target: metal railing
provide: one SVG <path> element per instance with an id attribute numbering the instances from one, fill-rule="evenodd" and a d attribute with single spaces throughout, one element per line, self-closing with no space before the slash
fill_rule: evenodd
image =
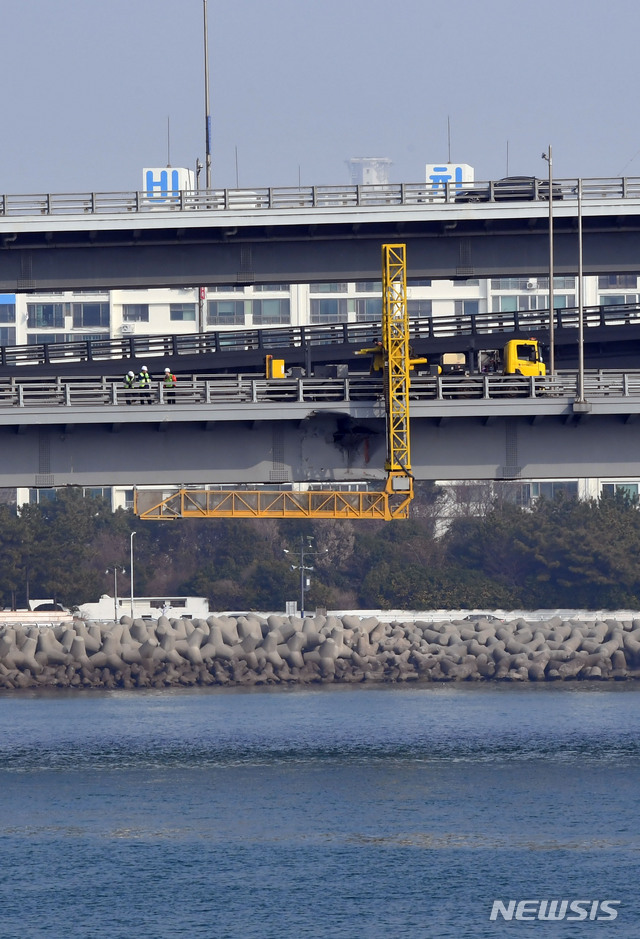
<path id="1" fill-rule="evenodd" d="M 297 379 L 258 379 L 252 376 L 205 376 L 182 378 L 174 388 L 165 388 L 161 382 L 154 382 L 149 389 L 126 389 L 119 378 L 34 380 L 0 379 L 0 410 L 37 408 L 44 409 L 133 406 L 139 408 L 149 405 L 162 408 L 198 405 L 278 404 L 283 406 L 304 403 L 316 405 L 355 402 L 384 405 L 384 391 L 381 379 L 367 376 L 352 376 L 340 379 L 301 378 Z M 410 402 L 470 399 L 503 400 L 511 398 L 574 399 L 578 396 L 577 374 L 568 372 L 546 377 L 526 377 L 489 375 L 457 376 L 418 376 L 411 379 Z M 585 373 L 584 386 L 586 397 L 591 400 L 607 397 L 640 398 L 640 372 L 593 371 Z"/>
<path id="2" fill-rule="evenodd" d="M 86 340 L 80 338 L 69 341 L 0 347 L 0 365 L 7 366 L 47 365 L 86 362 L 116 362 L 146 358 L 189 356 L 230 352 L 262 351 L 266 353 L 284 353 L 288 349 L 335 345 L 366 346 L 381 336 L 378 322 L 293 327 L 289 326 L 223 331 L 219 330 L 191 335 L 133 336 Z M 409 320 L 410 340 L 486 335 L 496 333 L 530 333 L 548 330 L 549 310 L 537 310 L 423 317 Z M 584 328 L 640 326 L 640 304 L 584 307 Z M 555 331 L 578 329 L 579 323 L 578 308 L 565 308 L 555 310 Z"/>
<path id="3" fill-rule="evenodd" d="M 258 210 L 288 210 L 365 207 L 370 206 L 428 206 L 449 203 L 524 201 L 548 200 L 548 183 L 542 180 L 524 178 L 524 182 L 513 182 L 508 180 L 484 181 L 456 184 L 449 182 L 433 186 L 424 182 L 371 185 L 341 185 L 270 187 L 250 189 L 219 189 L 169 192 L 164 197 L 141 191 L 113 192 L 15 194 L 0 194 L 0 216 L 12 217 L 46 215 L 83 215 L 186 211 L 217 211 L 250 212 Z M 582 179 L 582 200 L 640 199 L 640 177 L 603 177 Z M 553 200 L 577 200 L 578 178 L 553 181 Z"/>

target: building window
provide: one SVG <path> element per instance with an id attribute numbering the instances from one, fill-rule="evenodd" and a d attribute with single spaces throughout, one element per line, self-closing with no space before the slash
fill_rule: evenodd
<path id="1" fill-rule="evenodd" d="M 123 304 L 123 322 L 127 323 L 144 322 L 149 322 L 149 304 Z"/>
<path id="2" fill-rule="evenodd" d="M 14 324 L 16 321 L 16 312 L 15 295 L 4 295 L 0 294 L 0 323 L 5 324 Z"/>
<path id="3" fill-rule="evenodd" d="M 73 328 L 98 327 L 104 327 L 108 328 L 110 324 L 110 318 L 109 303 L 105 302 L 88 302 L 84 303 L 72 303 L 73 319 Z"/>
<path id="4" fill-rule="evenodd" d="M 222 300 L 218 301 L 208 301 L 207 306 L 207 324 L 228 326 L 233 325 L 244 325 L 245 321 L 245 304 L 243 300 Z"/>
<path id="5" fill-rule="evenodd" d="M 33 345 L 57 342 L 63 342 L 67 341 L 67 335 L 63 333 L 31 333 L 27 335 L 27 345 Z"/>
<path id="6" fill-rule="evenodd" d="M 416 317 L 419 316 L 430 316 L 432 313 L 432 300 L 424 299 L 407 300 L 407 307 L 408 315 Z"/>
<path id="7" fill-rule="evenodd" d="M 600 295 L 599 300 L 599 304 L 603 306 L 611 306 L 620 305 L 637 304 L 638 300 L 638 294 L 627 294 L 623 295 Z"/>
<path id="8" fill-rule="evenodd" d="M 356 300 L 356 322 L 370 322 L 374 321 L 381 324 L 382 320 L 382 297 L 376 297 L 374 298 L 360 298 Z"/>
<path id="9" fill-rule="evenodd" d="M 357 282 L 355 286 L 356 292 L 375 292 L 381 294 L 382 290 L 382 282 L 366 282 Z"/>
<path id="10" fill-rule="evenodd" d="M 346 293 L 348 289 L 348 283 L 318 283 L 310 285 L 310 293 Z"/>
<path id="11" fill-rule="evenodd" d="M 515 502 L 520 505 L 526 507 L 541 497 L 551 501 L 561 493 L 570 498 L 578 499 L 578 485 L 577 481 L 546 481 L 544 482 L 536 482 L 524 483 L 515 487 Z"/>
<path id="12" fill-rule="evenodd" d="M 27 305 L 27 324 L 28 328 L 64 328 L 65 322 L 65 304 L 59 303 L 31 303 Z"/>
<path id="13" fill-rule="evenodd" d="M 276 292 L 287 292 L 291 289 L 289 284 L 255 284 L 253 288 L 255 292 L 267 292 L 271 291 Z"/>
<path id="14" fill-rule="evenodd" d="M 103 498 L 107 500 L 111 503 L 111 487 L 83 487 L 83 496 L 91 498 Z"/>
<path id="15" fill-rule="evenodd" d="M 456 300 L 454 303 L 454 312 L 456 316 L 465 315 L 477 315 L 479 311 L 479 300 Z"/>
<path id="16" fill-rule="evenodd" d="M 598 289 L 616 288 L 631 289 L 635 290 L 637 287 L 637 275 L 627 274 L 615 274 L 611 275 L 598 275 Z"/>
<path id="17" fill-rule="evenodd" d="M 430 278 L 426 279 L 414 278 L 407 278 L 407 287 L 432 287 L 432 281 Z M 475 281 L 474 284 L 478 284 L 478 281 Z"/>
<path id="18" fill-rule="evenodd" d="M 493 296 L 491 305 L 493 313 L 522 312 L 540 310 L 547 310 L 549 306 L 549 295 L 535 294 L 523 294 L 521 295 L 513 295 Z M 554 294 L 554 309 L 560 309 L 571 308 L 575 306 L 575 295 L 568 294 L 566 295 Z"/>
<path id="19" fill-rule="evenodd" d="M 336 323 L 347 322 L 348 310 L 348 301 L 345 299 L 310 299 L 310 318 L 311 324 Z"/>
<path id="20" fill-rule="evenodd" d="M 42 488 L 29 489 L 29 504 L 38 504 L 55 501 L 57 497 L 57 493 L 55 488 L 46 489 Z"/>
<path id="21" fill-rule="evenodd" d="M 233 292 L 244 292 L 244 286 L 240 285 L 217 285 L 215 286 L 210 286 L 206 288 L 207 293 L 222 292 L 220 293 Z"/>
<path id="22" fill-rule="evenodd" d="M 16 327 L 8 327 L 0 327 L 0 346 L 11 346 L 16 344 Z"/>
<path id="23" fill-rule="evenodd" d="M 289 299 L 281 299 L 267 299 L 253 300 L 252 305 L 253 321 L 254 325 L 267 325 L 290 324 L 290 303 Z"/>
<path id="24" fill-rule="evenodd" d="M 196 316 L 196 307 L 195 303 L 185 303 L 181 304 L 170 304 L 170 320 L 174 321 L 195 322 Z"/>
<path id="25" fill-rule="evenodd" d="M 602 495 L 613 496 L 619 492 L 625 493 L 632 498 L 638 498 L 638 483 L 622 482 L 617 483 L 608 483 L 602 485 Z"/>

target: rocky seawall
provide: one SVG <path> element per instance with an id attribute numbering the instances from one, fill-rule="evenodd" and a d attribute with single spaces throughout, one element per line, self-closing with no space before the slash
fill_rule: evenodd
<path id="1" fill-rule="evenodd" d="M 249 614 L 242 616 L 211 615 L 205 620 L 159 618 L 155 621 L 124 618 L 118 623 L 94 623 L 82 621 L 47 627 L 33 625 L 0 627 L 0 689 L 48 687 L 115 688 L 227 685 L 245 686 L 286 683 L 347 682 L 543 681 L 593 679 L 603 680 L 640 678 L 640 619 L 578 621 L 557 616 L 547 621 L 528 622 L 522 618 L 502 622 L 480 617 L 475 620 L 384 622 L 375 617 L 349 615 L 300 618 L 271 615 L 265 617 Z"/>

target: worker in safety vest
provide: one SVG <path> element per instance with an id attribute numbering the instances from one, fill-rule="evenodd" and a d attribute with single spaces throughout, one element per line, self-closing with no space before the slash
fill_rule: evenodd
<path id="1" fill-rule="evenodd" d="M 125 390 L 129 391 L 133 391 L 135 388 L 135 373 L 131 370 L 125 375 L 124 382 L 124 386 Z M 126 396 L 126 404 L 131 406 L 133 395 L 130 394 Z"/>
<path id="2" fill-rule="evenodd" d="M 150 404 L 152 403 L 151 396 L 151 381 L 147 366 L 142 366 L 141 370 L 138 376 L 138 387 L 142 393 L 143 403 Z"/>
<path id="3" fill-rule="evenodd" d="M 175 393 L 169 390 L 176 387 L 177 381 L 175 374 L 172 373 L 170 368 L 165 368 L 164 372 L 163 385 L 165 392 L 165 399 L 168 404 L 172 404 L 175 403 Z"/>

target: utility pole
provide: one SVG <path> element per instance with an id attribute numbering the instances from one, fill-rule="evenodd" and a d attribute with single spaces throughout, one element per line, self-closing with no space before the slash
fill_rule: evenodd
<path id="1" fill-rule="evenodd" d="M 119 569 L 123 575 L 126 569 L 115 566 L 112 568 L 107 568 L 105 573 L 113 572 L 114 576 L 114 622 L 118 622 L 118 592 L 117 579 L 118 571 Z"/>
<path id="2" fill-rule="evenodd" d="M 130 535 L 130 613 L 132 620 L 134 617 L 134 564 L 133 541 L 136 531 L 132 531 Z"/>
<path id="3" fill-rule="evenodd" d="M 304 618 L 304 595 L 306 587 L 306 572 L 310 572 L 314 570 L 314 566 L 305 565 L 305 557 L 314 556 L 320 553 L 327 553 L 328 548 L 321 552 L 311 550 L 311 541 L 314 541 L 313 536 L 306 536 L 300 535 L 300 561 L 299 565 L 291 564 L 291 570 L 300 570 L 300 616 Z M 284 549 L 284 554 L 289 554 L 289 549 Z"/>

